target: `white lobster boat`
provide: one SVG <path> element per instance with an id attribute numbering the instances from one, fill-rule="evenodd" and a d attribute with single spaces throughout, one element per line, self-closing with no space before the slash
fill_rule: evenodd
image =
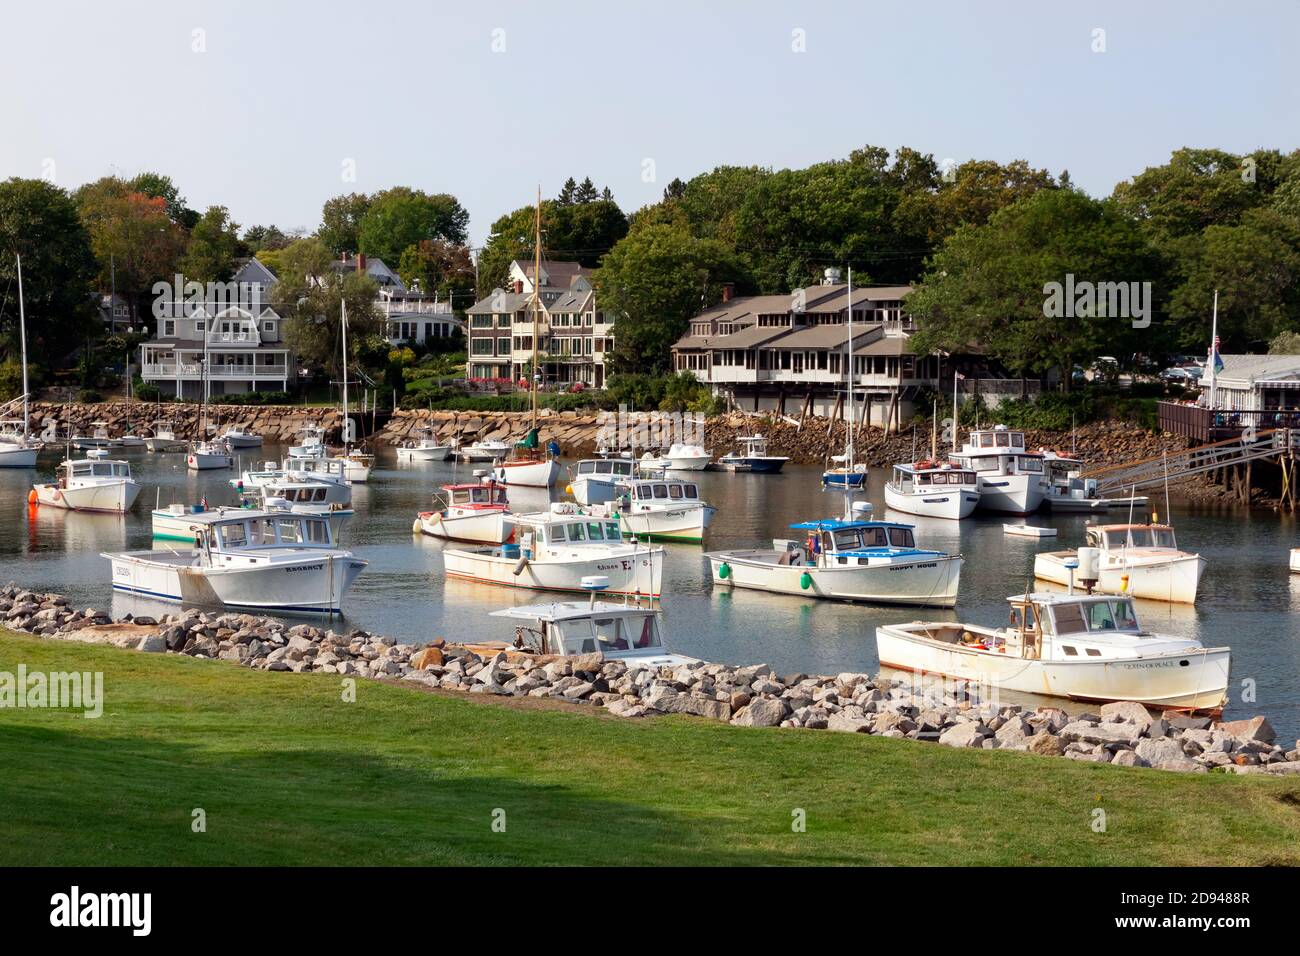
<path id="1" fill-rule="evenodd" d="M 620 482 L 634 478 L 638 472 L 638 462 L 627 458 L 611 457 L 579 460 L 576 473 L 569 485 L 570 492 L 578 503 L 586 506 L 613 501 L 620 493 Z"/>
<path id="2" fill-rule="evenodd" d="M 1095 581 L 1097 590 L 1111 594 L 1125 594 L 1144 599 L 1191 604 L 1195 602 L 1199 581 L 1207 563 L 1200 555 L 1179 550 L 1172 526 L 1166 525 L 1114 524 L 1087 527 L 1086 533 L 1087 546 L 1076 551 L 1039 552 L 1035 557 L 1034 572 L 1036 578 L 1070 586 L 1072 574 L 1077 581 Z"/>
<path id="3" fill-rule="evenodd" d="M 342 463 L 344 478 L 349 484 L 362 484 L 367 483 L 374 463 L 374 455 L 353 449 L 339 456 L 335 460 Z"/>
<path id="4" fill-rule="evenodd" d="M 148 451 L 157 453 L 183 451 L 187 449 L 189 443 L 178 437 L 173 422 L 160 420 L 152 424 L 151 429 L 153 434 L 145 439 L 145 444 Z"/>
<path id="5" fill-rule="evenodd" d="M 1084 462 L 1075 456 L 1051 449 L 1040 449 L 1044 461 L 1045 471 L 1044 483 L 1045 487 L 1044 505 L 1055 513 L 1095 513 L 1118 509 L 1144 511 L 1148 508 L 1149 500 L 1147 496 L 1133 495 L 1115 498 L 1100 497 L 1096 492 L 1096 479 L 1082 477 Z"/>
<path id="6" fill-rule="evenodd" d="M 446 484 L 442 486 L 443 497 L 435 496 L 434 503 L 441 506 L 436 510 L 418 513 L 412 531 L 448 540 L 495 545 L 502 545 L 514 535 L 514 525 L 510 514 L 506 488 L 491 478 L 475 483 Z"/>
<path id="7" fill-rule="evenodd" d="M 991 429 L 972 430 L 966 445 L 950 456 L 952 462 L 962 468 L 975 471 L 978 475 L 977 486 L 980 493 L 979 509 L 1021 515 L 1030 514 L 1041 506 L 1045 493 L 1043 456 L 1039 453 L 1026 450 L 1023 432 L 1007 430 L 1006 426 L 998 425 Z"/>
<path id="8" fill-rule="evenodd" d="M 707 553 L 715 587 L 745 588 L 799 596 L 872 603 L 945 607 L 955 606 L 963 557 L 917 548 L 912 525 L 854 519 L 820 519 L 794 524 L 790 528 L 807 533 L 805 542 L 777 539 L 770 550 L 733 550 Z"/>
<path id="9" fill-rule="evenodd" d="M 655 455 L 648 452 L 641 456 L 640 465 L 643 470 L 695 471 L 707 469 L 712 460 L 712 453 L 699 445 L 674 443 L 667 450 Z"/>
<path id="10" fill-rule="evenodd" d="M 134 505 L 140 489 L 132 477 L 129 463 L 119 460 L 98 459 L 66 460 L 60 464 L 56 482 L 33 485 L 37 505 L 77 511 L 125 513 Z"/>
<path id="11" fill-rule="evenodd" d="M 919 516 L 961 520 L 972 514 L 980 502 L 976 471 L 954 465 L 950 462 L 921 461 L 894 465 L 892 480 L 886 483 L 884 496 L 888 509 Z"/>
<path id="12" fill-rule="evenodd" d="M 72 448 L 83 451 L 93 449 L 110 449 L 122 446 L 121 440 L 110 437 L 108 423 L 103 421 L 91 422 L 92 427 L 90 435 L 78 435 L 71 438 Z"/>
<path id="13" fill-rule="evenodd" d="M 452 450 L 451 444 L 441 443 L 437 440 L 435 430 L 430 427 L 423 427 L 418 430 L 418 437 L 405 440 L 396 447 L 396 456 L 399 461 L 425 462 L 430 461 L 446 461 Z"/>
<path id="14" fill-rule="evenodd" d="M 187 454 L 187 468 L 191 470 L 212 470 L 229 468 L 233 467 L 234 459 L 230 446 L 222 439 L 200 441 L 192 444 Z"/>
<path id="15" fill-rule="evenodd" d="M 324 427 L 316 423 L 310 423 L 303 426 L 299 431 L 299 444 L 290 446 L 289 451 L 289 457 L 324 457 L 326 452 Z"/>
<path id="16" fill-rule="evenodd" d="M 238 424 L 231 424 L 220 436 L 231 449 L 247 449 L 261 447 L 263 443 L 263 437 Z"/>
<path id="17" fill-rule="evenodd" d="M 701 543 L 716 512 L 715 508 L 700 498 L 697 482 L 673 478 L 632 478 L 620 484 L 620 496 L 604 505 L 593 506 L 593 511 L 619 518 L 625 533 L 642 541 L 666 541 Z"/>
<path id="18" fill-rule="evenodd" d="M 510 446 L 504 442 L 497 440 L 476 442 L 458 449 L 459 458 L 466 462 L 491 462 L 505 458 L 510 453 Z"/>
<path id="19" fill-rule="evenodd" d="M 328 458 L 297 458 L 291 457 L 278 464 L 272 461 L 264 462 L 261 469 L 243 472 L 239 478 L 229 481 L 232 487 L 238 494 L 282 483 L 287 479 L 298 480 L 311 480 L 338 486 L 330 490 L 329 503 L 351 503 L 352 493 L 345 476 L 345 466 L 341 460 Z"/>
<path id="20" fill-rule="evenodd" d="M 151 598 L 193 605 L 215 606 L 262 611 L 339 613 L 343 596 L 368 563 L 336 547 L 333 529 L 326 517 L 274 510 L 236 510 L 221 514 L 197 515 L 192 527 L 195 548 L 191 551 L 147 551 L 104 553 L 111 563 L 113 589 Z"/>
<path id="21" fill-rule="evenodd" d="M 300 503 L 278 498 L 264 498 L 260 507 L 252 509 L 248 506 L 220 506 L 212 510 L 202 505 L 193 506 L 177 503 L 153 509 L 151 519 L 153 537 L 158 540 L 175 540 L 191 542 L 195 540 L 194 525 L 210 522 L 218 518 L 244 513 L 250 510 L 267 511 L 282 511 L 289 513 L 321 515 L 329 521 L 335 540 L 338 540 L 343 527 L 354 512 L 349 508 L 321 507 L 313 503 Z"/>
<path id="22" fill-rule="evenodd" d="M 665 549 L 624 542 L 618 519 L 581 514 L 575 505 L 556 503 L 549 512 L 515 515 L 516 543 L 495 547 L 444 550 L 444 567 L 449 576 L 493 584 L 541 590 L 583 591 L 582 579 L 592 576 L 608 576 L 611 593 L 650 598 L 660 597 Z"/>
<path id="23" fill-rule="evenodd" d="M 514 607 L 492 612 L 492 616 L 517 622 L 513 644 L 500 644 L 502 650 L 513 648 L 536 654 L 565 656 L 599 653 L 606 659 L 624 662 L 629 669 L 652 668 L 698 663 L 698 659 L 670 652 L 664 642 L 657 608 L 593 601 L 589 603 L 578 601 Z M 603 579 L 594 579 L 596 584 L 605 584 Z"/>
<path id="24" fill-rule="evenodd" d="M 1092 702 L 1134 701 L 1153 707 L 1217 715 L 1225 704 L 1230 665 L 1230 648 L 1205 648 L 1197 640 L 1149 633 L 1140 627 L 1131 600 L 1125 596 L 1043 593 L 1031 593 L 1008 598 L 1011 608 L 1010 626 L 997 628 L 947 622 L 916 622 L 876 628 L 877 654 L 882 667 L 939 675 L 1021 692 Z"/>

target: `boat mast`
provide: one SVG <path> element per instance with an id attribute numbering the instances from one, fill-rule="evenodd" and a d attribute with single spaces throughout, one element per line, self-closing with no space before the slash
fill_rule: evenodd
<path id="1" fill-rule="evenodd" d="M 1217 407 L 1217 375 L 1218 353 L 1217 316 L 1218 289 L 1214 292 L 1211 345 L 1209 355 L 1209 362 L 1211 374 L 1210 405 L 1212 413 Z"/>
<path id="2" fill-rule="evenodd" d="M 540 226 L 541 209 L 540 211 L 541 192 L 538 184 L 535 224 L 535 263 L 532 300 L 533 310 L 533 339 L 531 382 L 531 411 L 530 428 L 537 429 L 537 391 L 538 371 L 537 367 L 540 311 L 540 253 L 541 249 Z"/>
<path id="3" fill-rule="evenodd" d="M 348 413 L 349 407 L 348 375 L 347 360 L 347 332 L 346 301 L 344 297 L 341 301 L 342 360 L 342 399 L 343 421 L 343 435 L 345 451 L 350 448 L 349 421 Z"/>
<path id="4" fill-rule="evenodd" d="M 853 300 L 852 295 L 852 266 L 847 268 L 848 326 L 847 386 L 849 405 L 849 426 L 846 437 L 846 475 L 852 475 L 854 462 L 854 452 L 853 433 L 856 420 L 853 382 L 854 364 Z"/>
<path id="5" fill-rule="evenodd" d="M 22 371 L 23 403 L 24 438 L 25 443 L 29 436 L 29 395 L 25 325 L 25 311 L 23 293 L 23 284 L 21 262 L 21 255 L 16 253 L 18 290 L 20 321 L 20 332 Z"/>

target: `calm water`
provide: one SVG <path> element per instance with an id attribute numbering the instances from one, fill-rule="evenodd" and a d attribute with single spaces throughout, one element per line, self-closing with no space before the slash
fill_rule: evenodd
<path id="1" fill-rule="evenodd" d="M 768 662 L 780 672 L 876 671 L 873 628 L 881 623 L 944 618 L 993 625 L 1006 619 L 1006 597 L 1030 587 L 1035 550 L 1079 545 L 1086 516 L 1040 516 L 1033 523 L 1058 527 L 1060 536 L 1045 542 L 1004 536 L 1001 518 L 973 518 L 961 523 L 896 516 L 918 524 L 918 543 L 966 555 L 956 611 L 856 606 L 741 591 L 713 593 L 700 546 L 667 545 L 663 608 L 672 649 L 701 658 L 734 663 Z M 1150 629 L 1196 637 L 1208 645 L 1231 645 L 1234 655 L 1229 715 L 1267 714 L 1288 747 L 1300 732 L 1300 576 L 1287 572 L 1288 550 L 1299 543 L 1294 517 L 1175 501 L 1172 510 L 1182 547 L 1202 553 L 1210 562 L 1196 608 L 1139 601 L 1139 614 Z M 474 466 L 448 463 L 398 464 L 388 450 L 382 452 L 369 485 L 354 487 L 355 516 L 343 533 L 343 543 L 371 562 L 348 596 L 346 623 L 413 642 L 512 636 L 512 626 L 487 616 L 492 609 L 547 600 L 546 595 L 443 578 L 440 541 L 411 533 L 415 512 L 426 509 L 439 483 L 470 478 Z M 150 510 L 157 501 L 233 502 L 228 472 L 189 473 L 181 455 L 151 455 L 143 451 L 129 455 L 142 489 L 135 513 L 122 517 L 27 509 L 32 472 L 0 469 L 0 543 L 0 579 L 66 594 L 78 607 L 109 605 L 116 614 L 165 612 L 175 607 L 113 594 L 103 551 L 151 547 Z M 706 472 L 698 475 L 705 497 L 719 508 L 706 545 L 712 549 L 749 546 L 792 535 L 785 528 L 792 521 L 841 513 L 842 493 L 820 491 L 817 467 L 791 466 L 777 477 Z M 546 492 L 518 488 L 511 496 L 517 511 L 545 507 Z M 866 493 L 883 517 L 883 485 L 887 474 L 873 472 Z M 47 479 L 60 457 L 50 452 L 40 459 L 38 473 Z M 277 458 L 284 449 L 269 445 L 244 461 Z M 1255 702 L 1242 702 L 1242 680 L 1255 681 Z"/>

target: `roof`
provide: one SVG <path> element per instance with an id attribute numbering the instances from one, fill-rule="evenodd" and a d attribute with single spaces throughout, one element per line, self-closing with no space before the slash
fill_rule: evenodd
<path id="1" fill-rule="evenodd" d="M 1006 600 L 1012 603 L 1024 603 L 1027 598 L 1031 603 L 1046 604 L 1060 604 L 1080 602 L 1092 602 L 1132 597 L 1129 595 L 1122 595 L 1097 593 L 1089 594 L 1077 591 L 1072 594 L 1068 593 L 1046 592 L 1033 592 L 1011 595 Z"/>
<path id="2" fill-rule="evenodd" d="M 812 521 L 801 522 L 789 525 L 790 529 L 801 530 L 829 531 L 842 530 L 863 529 L 871 527 L 913 529 L 913 525 L 897 522 L 866 520 L 820 519 Z"/>
<path id="3" fill-rule="evenodd" d="M 1087 525 L 1087 529 L 1111 531 L 1128 530 L 1156 529 L 1159 530 L 1172 530 L 1171 526 L 1163 524 L 1132 524 L 1119 523 L 1115 524 L 1107 524 Z"/>
<path id="4" fill-rule="evenodd" d="M 655 609 L 605 602 L 573 601 L 514 607 L 491 612 L 491 616 L 548 622 L 570 620 L 598 615 L 620 614 L 646 616 L 656 614 Z"/>
<path id="5" fill-rule="evenodd" d="M 1300 379 L 1300 354 L 1220 354 L 1225 367 L 1217 373 L 1217 384 L 1223 385 L 1225 381 L 1238 381 L 1249 387 L 1259 380 Z M 1200 380 L 1206 386 L 1211 383 L 1211 368 L 1207 365 Z"/>
<path id="6" fill-rule="evenodd" d="M 583 266 L 578 262 L 542 259 L 541 270 L 549 282 L 541 288 L 568 288 L 574 279 L 591 275 L 592 270 Z M 511 265 L 519 270 L 531 282 L 534 277 L 534 261 L 517 259 L 512 261 Z"/>

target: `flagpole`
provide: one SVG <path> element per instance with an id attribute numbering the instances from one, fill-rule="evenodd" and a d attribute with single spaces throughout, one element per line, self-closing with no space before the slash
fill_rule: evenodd
<path id="1" fill-rule="evenodd" d="M 959 419 L 958 410 L 958 371 L 954 367 L 954 384 L 953 388 L 954 402 L 953 429 L 953 444 L 952 451 L 955 453 L 958 449 Z"/>
<path id="2" fill-rule="evenodd" d="M 1209 360 L 1211 371 L 1210 407 L 1212 411 L 1217 408 L 1217 368 L 1218 362 L 1217 311 L 1218 291 L 1216 288 L 1214 295 L 1212 327 L 1212 336 Z"/>

